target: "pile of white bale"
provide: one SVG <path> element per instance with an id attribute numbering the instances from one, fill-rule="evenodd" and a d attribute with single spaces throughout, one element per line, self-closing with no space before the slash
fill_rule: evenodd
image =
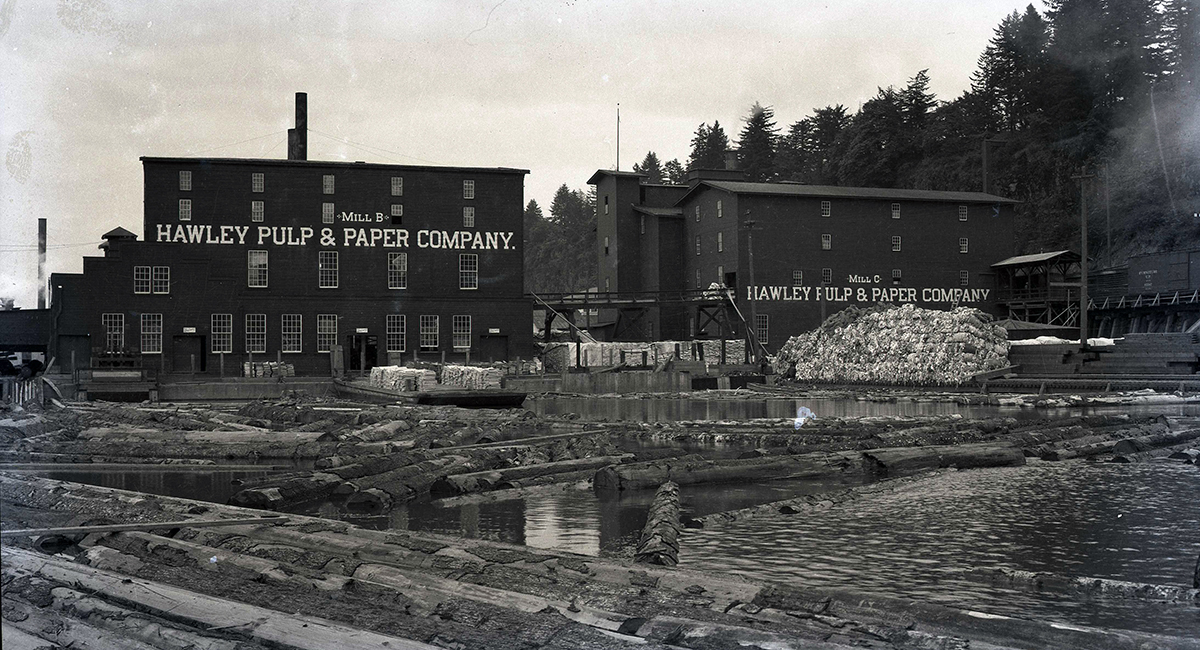
<path id="1" fill-rule="evenodd" d="M 721 342 L 717 340 L 694 341 L 622 342 L 589 342 L 577 344 L 572 342 L 554 344 L 545 351 L 544 359 L 547 372 L 559 372 L 576 366 L 576 347 L 579 347 L 579 366 L 593 368 L 616 366 L 621 363 L 623 351 L 625 362 L 630 365 L 641 365 L 644 352 L 647 365 L 656 365 L 674 357 L 677 345 L 681 361 L 705 361 L 711 364 L 719 363 Z M 740 363 L 744 362 L 745 340 L 726 340 L 726 363 Z"/>
<path id="2" fill-rule="evenodd" d="M 441 381 L 443 385 L 456 386 L 471 389 L 500 389 L 504 371 L 498 368 L 452 365 L 447 365 L 442 368 L 441 375 Z"/>
<path id="3" fill-rule="evenodd" d="M 432 370 L 408 368 L 399 366 L 377 366 L 372 368 L 369 381 L 371 386 L 389 390 L 412 391 L 426 391 L 437 385 L 436 373 Z"/>
<path id="4" fill-rule="evenodd" d="M 790 338 L 772 362 L 776 372 L 783 375 L 793 371 L 798 381 L 900 385 L 958 385 L 968 381 L 976 374 L 1007 367 L 1009 346 L 1006 330 L 991 322 L 990 316 L 974 308 L 960 307 L 950 311 L 928 310 L 906 305 L 900 307 L 881 306 L 864 309 L 852 307 L 837 313 L 815 330 Z"/>
<path id="5" fill-rule="evenodd" d="M 248 377 L 286 377 L 295 376 L 295 370 L 293 364 L 289 363 L 271 362 L 243 362 L 243 376 Z"/>

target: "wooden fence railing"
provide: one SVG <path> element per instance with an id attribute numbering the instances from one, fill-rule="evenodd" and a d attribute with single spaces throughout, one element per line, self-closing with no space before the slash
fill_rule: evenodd
<path id="1" fill-rule="evenodd" d="M 14 377 L 0 377 L 0 403 L 23 405 L 32 403 L 41 404 L 43 400 L 43 379 L 39 376 L 25 379 Z"/>

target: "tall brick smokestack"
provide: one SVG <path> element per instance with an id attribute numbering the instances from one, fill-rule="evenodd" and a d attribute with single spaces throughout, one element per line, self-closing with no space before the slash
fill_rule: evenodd
<path id="1" fill-rule="evenodd" d="M 307 93 L 297 92 L 295 96 L 295 128 L 288 130 L 288 160 L 307 160 Z"/>
<path id="2" fill-rule="evenodd" d="M 47 218 L 38 218 L 38 263 L 37 270 L 38 276 L 37 309 L 46 309 L 46 287 L 45 272 L 47 241 Z"/>

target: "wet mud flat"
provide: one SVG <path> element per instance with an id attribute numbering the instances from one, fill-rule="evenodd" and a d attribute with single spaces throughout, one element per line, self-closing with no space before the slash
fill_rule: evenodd
<path id="1" fill-rule="evenodd" d="M 52 556 L 35 550 L 35 540 L 24 536 L 5 538 L 2 561 L 3 619 L 6 643 L 19 638 L 26 646 L 160 648 L 322 648 L 465 648 L 849 648 L 1200 648 L 1195 638 L 1057 625 L 896 598 L 834 589 L 812 589 L 713 573 L 598 559 L 497 543 L 407 532 L 365 530 L 345 523 L 287 514 L 280 522 L 200 528 L 173 523 L 171 529 L 153 529 L 152 523 L 256 517 L 261 511 L 0 473 L 6 530 L 96 520 L 151 523 L 150 530 L 78 536 Z"/>

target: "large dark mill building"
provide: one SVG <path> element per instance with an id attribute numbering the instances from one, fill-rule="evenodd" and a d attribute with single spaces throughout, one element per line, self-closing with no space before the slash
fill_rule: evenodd
<path id="1" fill-rule="evenodd" d="M 524 169 L 412 166 L 306 160 L 306 95 L 296 94 L 296 128 L 290 131 L 287 160 L 144 157 L 143 239 L 120 227 L 104 235 L 103 257 L 85 257 L 83 274 L 53 274 L 52 353 L 67 364 L 74 353 L 76 367 L 86 367 L 92 354 L 141 354 L 143 365 L 165 371 L 239 374 L 242 361 L 252 360 L 291 362 L 299 374 L 329 374 L 337 362 L 332 352 L 341 346 L 345 368 L 354 371 L 424 355 L 428 359 L 503 360 L 527 355 L 532 347 L 529 301 L 523 297 L 522 220 Z"/>

